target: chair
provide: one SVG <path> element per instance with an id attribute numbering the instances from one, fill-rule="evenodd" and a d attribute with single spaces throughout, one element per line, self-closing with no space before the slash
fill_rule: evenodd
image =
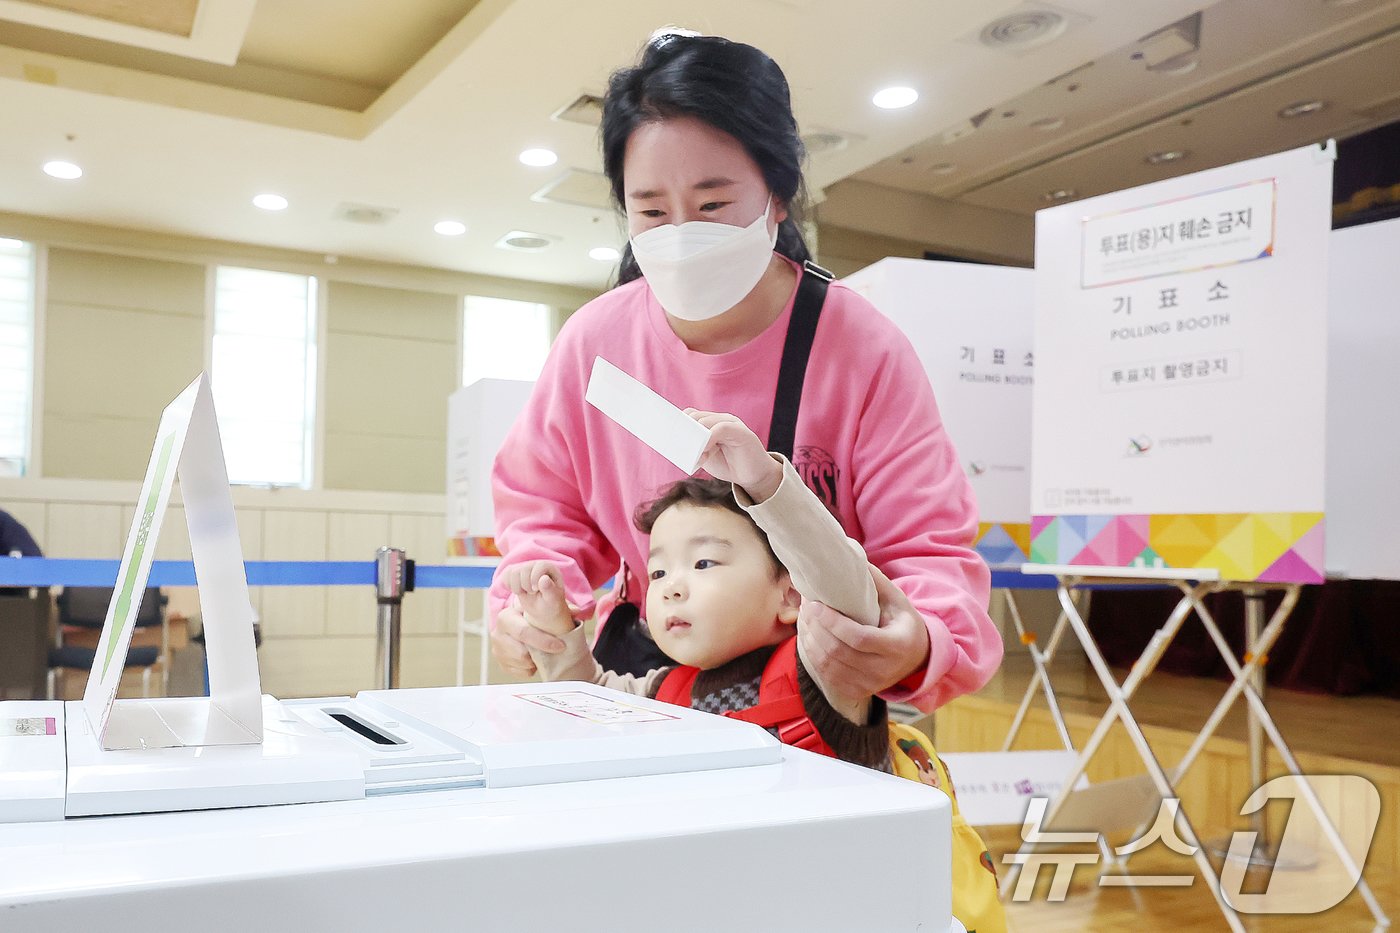
<path id="1" fill-rule="evenodd" d="M 57 613 L 54 643 L 48 654 L 47 695 L 49 700 L 55 699 L 57 675 L 61 669 L 91 671 L 96 655 L 97 644 L 114 592 L 113 588 L 91 587 L 65 587 L 56 600 Z M 169 640 L 168 621 L 164 608 L 169 599 L 156 587 L 145 589 L 135 621 L 134 641 L 142 629 L 160 625 L 160 646 L 132 644 L 127 655 L 124 668 L 141 668 L 143 696 L 150 697 L 151 670 L 159 663 L 161 670 L 163 695 L 168 677 L 168 654 Z"/>
<path id="2" fill-rule="evenodd" d="M 37 699 L 43 696 L 47 657 L 52 638 L 50 633 L 52 601 L 48 588 L 19 588 L 13 591 L 6 587 L 0 587 L 0 699 Z"/>

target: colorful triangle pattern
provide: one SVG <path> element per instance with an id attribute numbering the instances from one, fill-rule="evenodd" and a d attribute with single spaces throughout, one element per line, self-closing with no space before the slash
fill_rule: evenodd
<path id="1" fill-rule="evenodd" d="M 1189 569 L 1214 568 L 1224 580 L 1314 583 L 1323 582 L 1325 525 L 1323 513 L 1267 513 L 1033 516 L 1028 551 L 1032 562 L 1084 566 L 1139 566 Z"/>
<path id="2" fill-rule="evenodd" d="M 1030 524 L 1000 523 L 980 523 L 974 548 L 988 565 L 994 567 L 1006 567 L 1018 569 L 1020 565 L 1028 561 L 1030 546 Z"/>

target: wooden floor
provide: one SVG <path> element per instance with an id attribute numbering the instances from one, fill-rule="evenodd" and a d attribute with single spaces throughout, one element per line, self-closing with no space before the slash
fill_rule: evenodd
<path id="1" fill-rule="evenodd" d="M 1042 868 L 1037 892 L 1026 902 L 1007 905 L 1011 928 L 1022 933 L 1129 930 L 1139 933 L 1229 929 L 1192 860 L 1155 847 L 1134 858 L 1130 874 L 1192 875 L 1197 878 L 1190 887 L 1101 887 L 1096 866 L 1076 868 L 1068 896 L 1056 903 L 1046 897 L 1051 868 Z M 1294 753 L 1339 763 L 1333 773 L 1358 773 L 1379 784 L 1400 774 L 1400 700 L 1375 697 L 1332 697 L 1273 690 L 1267 694 L 1267 706 Z M 1034 669 L 1023 652 L 1009 650 L 1002 670 L 980 694 L 954 702 L 940 714 L 938 743 L 944 751 L 996 750 Z M 1220 681 L 1155 674 L 1145 682 L 1131 706 L 1139 722 L 1160 732 L 1177 731 L 1188 738 L 1198 730 L 1228 684 Z M 1053 668 L 1056 692 L 1077 743 L 1107 707 L 1106 695 L 1083 657 L 1066 656 Z M 1356 891 L 1339 905 L 1318 915 L 1245 917 L 1246 928 L 1252 931 L 1367 931 L 1376 929 L 1372 915 Z M 1374 847 L 1364 876 L 1393 923 L 1400 926 L 1400 874 L 1388 849 L 1380 858 Z M 1223 723 L 1215 746 L 1242 754 L 1247 728 L 1244 710 L 1238 707 Z M 982 831 L 1000 871 L 1005 871 L 1002 855 L 1016 851 L 1021 841 L 1016 827 L 1001 827 Z M 1306 875 L 1252 873 L 1246 890 L 1262 890 L 1264 884 L 1306 884 Z M 1040 742 L 1018 743 L 1018 747 L 1048 747 L 1044 699 L 1037 697 L 1031 720 L 1038 724 Z M 1393 795 L 1383 791 L 1383 810 L 1395 811 Z M 965 720 L 981 716 L 989 724 L 981 731 Z M 1384 826 L 1400 822 L 1394 812 L 1383 812 Z M 981 736 L 980 747 L 969 747 L 967 736 Z M 1127 672 L 1116 670 L 1120 683 Z"/>
<path id="2" fill-rule="evenodd" d="M 1295 752 L 1312 752 L 1400 769 L 1400 699 L 1375 696 L 1342 697 L 1273 689 L 1266 692 L 1267 705 L 1284 738 Z M 1145 681 L 1131 703 L 1135 716 L 1145 725 L 1199 728 L 1230 684 L 1223 680 L 1179 676 L 1157 672 Z M 1077 712 L 1097 716 L 1107 707 L 1107 694 L 1083 657 L 1057 660 L 1051 670 L 1057 696 L 1065 713 Z M 977 696 L 1019 704 L 1034 668 L 1027 654 L 1008 650 L 1001 669 Z M 1242 699 L 1236 703 L 1215 734 L 1224 738 L 1246 741 L 1247 721 Z M 1114 670 L 1121 684 L 1127 671 Z M 1038 695 L 1035 706 L 1044 708 L 1044 700 Z"/>

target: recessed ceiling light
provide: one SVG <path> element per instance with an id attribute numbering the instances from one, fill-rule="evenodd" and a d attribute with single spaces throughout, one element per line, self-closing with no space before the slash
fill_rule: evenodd
<path id="1" fill-rule="evenodd" d="M 901 86 L 883 88 L 873 96 L 872 101 L 875 106 L 884 109 L 899 109 L 910 106 L 918 100 L 918 92 L 913 88 Z"/>
<path id="2" fill-rule="evenodd" d="M 513 230 L 501 237 L 495 244 L 498 248 L 520 251 L 536 252 L 547 248 L 554 240 L 550 237 L 542 234 L 525 231 Z"/>
<path id="3" fill-rule="evenodd" d="M 1076 197 L 1078 194 L 1077 190 L 1072 188 L 1063 188 L 1049 191 L 1042 195 L 1042 200 L 1052 203 L 1063 201 Z"/>
<path id="4" fill-rule="evenodd" d="M 531 148 L 520 152 L 519 159 L 521 163 L 533 167 L 547 167 L 555 164 L 558 160 L 557 154 L 551 150 L 542 148 Z"/>
<path id="5" fill-rule="evenodd" d="M 453 220 L 444 220 L 437 222 L 434 226 L 434 231 L 439 234 L 445 236 L 459 236 L 465 233 L 467 228 L 465 224 L 459 221 Z"/>
<path id="6" fill-rule="evenodd" d="M 940 162 L 931 166 L 929 170 L 932 174 L 945 175 L 950 174 L 957 170 L 957 164 L 950 162 Z"/>
<path id="7" fill-rule="evenodd" d="M 1284 107 L 1278 111 L 1278 116 L 1285 119 L 1294 118 L 1311 114 L 1322 110 L 1327 106 L 1323 100 L 1313 100 L 1299 101 Z"/>
<path id="8" fill-rule="evenodd" d="M 618 260 L 621 254 L 617 249 L 607 246 L 601 246 L 590 249 L 588 254 L 591 259 L 601 262 L 614 262 Z"/>
<path id="9" fill-rule="evenodd" d="M 25 245 L 23 241 L 11 238 L 0 238 L 0 248 L 13 249 L 22 249 Z"/>
<path id="10" fill-rule="evenodd" d="M 1037 119 L 1031 122 L 1030 126 L 1039 131 L 1048 132 L 1056 130 L 1063 126 L 1065 122 L 1065 118 L 1061 116 L 1051 116 Z"/>
<path id="11" fill-rule="evenodd" d="M 1154 165 L 1164 164 L 1176 162 L 1185 159 L 1189 154 L 1188 150 L 1165 150 L 1152 153 L 1146 156 L 1144 161 L 1149 164 Z"/>
<path id="12" fill-rule="evenodd" d="M 43 171 L 50 176 L 58 179 L 71 180 L 80 178 L 83 174 L 83 170 L 75 163 L 59 160 L 44 162 Z"/>
<path id="13" fill-rule="evenodd" d="M 270 211 L 280 211 L 288 208 L 288 202 L 286 198 L 280 195 L 269 193 L 265 193 L 257 195 L 253 198 L 252 203 L 257 207 L 263 210 Z"/>

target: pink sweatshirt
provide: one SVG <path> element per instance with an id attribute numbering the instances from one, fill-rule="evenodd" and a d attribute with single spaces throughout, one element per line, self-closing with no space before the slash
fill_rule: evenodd
<path id="1" fill-rule="evenodd" d="M 830 286 L 810 355 L 796 430 L 793 463 L 806 483 L 832 510 L 849 536 L 862 544 L 870 560 L 907 594 L 928 623 L 931 650 L 923 682 L 913 689 L 895 688 L 882 696 L 930 710 L 983 685 L 1001 662 L 1001 638 L 986 612 L 991 574 L 971 546 L 978 520 L 974 498 L 940 417 L 928 379 L 906 337 L 865 299 L 837 283 Z M 628 598 L 645 606 L 646 536 L 631 523 L 634 509 L 683 476 L 679 470 L 583 400 L 593 360 L 600 355 L 679 406 L 736 414 L 766 442 L 792 297 L 776 322 L 742 348 L 716 355 L 691 351 L 675 334 L 643 278 L 590 301 L 569 319 L 556 340 L 527 408 L 511 430 L 494 464 L 493 491 L 498 546 L 505 555 L 490 593 L 492 619 L 510 597 L 500 578 L 506 566 L 544 558 L 561 564 L 568 599 L 585 614 L 594 608 L 593 592 L 617 571 L 620 558 L 629 566 Z"/>

